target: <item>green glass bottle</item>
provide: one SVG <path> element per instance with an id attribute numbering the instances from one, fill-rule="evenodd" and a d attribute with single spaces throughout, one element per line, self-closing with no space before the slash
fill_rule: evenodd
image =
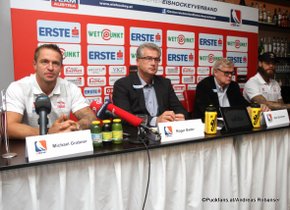
<path id="1" fill-rule="evenodd" d="M 93 121 L 90 128 L 92 137 L 93 145 L 95 147 L 100 147 L 104 146 L 102 144 L 102 129 L 100 123 L 100 121 Z"/>
<path id="2" fill-rule="evenodd" d="M 123 140 L 123 130 L 122 126 L 121 121 L 120 119 L 115 119 L 113 120 L 112 129 L 112 135 L 113 143 L 116 144 L 121 144 Z"/>
<path id="3" fill-rule="evenodd" d="M 103 145 L 107 145 L 112 143 L 112 135 L 111 120 L 103 120 L 102 135 L 102 139 Z"/>

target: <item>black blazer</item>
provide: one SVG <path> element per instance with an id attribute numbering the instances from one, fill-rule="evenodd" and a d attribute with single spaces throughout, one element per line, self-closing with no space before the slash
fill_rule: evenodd
<path id="1" fill-rule="evenodd" d="M 138 89 L 133 87 L 133 85 L 141 85 L 141 82 L 136 72 L 131 74 L 127 76 L 116 81 L 113 88 L 113 104 L 133 114 L 147 114 L 149 117 L 149 113 L 146 108 L 144 96 L 143 92 L 143 88 Z M 176 95 L 172 87 L 170 80 L 165 78 L 161 76 L 154 76 L 153 81 L 154 79 L 154 87 L 156 94 L 158 106 L 158 111 L 157 116 L 161 115 L 165 111 L 171 110 L 176 113 L 180 113 L 184 114 L 185 118 L 188 118 L 188 114 L 179 100 Z"/>
<path id="2" fill-rule="evenodd" d="M 206 78 L 199 82 L 196 88 L 195 102 L 194 111 L 194 118 L 200 118 L 204 119 L 205 108 L 212 104 L 214 106 L 215 106 L 218 111 L 218 116 L 220 117 L 221 115 L 219 111 L 219 107 L 220 107 L 217 93 L 212 90 L 217 88 L 216 87 L 213 76 L 210 76 Z M 232 81 L 229 85 L 229 86 L 226 93 L 230 104 L 230 106 L 249 106 L 249 103 L 245 100 L 240 91 L 240 88 L 237 82 Z"/>

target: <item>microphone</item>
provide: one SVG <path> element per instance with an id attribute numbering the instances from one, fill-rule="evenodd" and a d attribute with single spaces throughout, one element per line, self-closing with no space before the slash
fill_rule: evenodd
<path id="1" fill-rule="evenodd" d="M 130 124 L 136 127 L 140 126 L 142 123 L 142 119 L 122 109 L 116 106 L 111 103 L 110 102 L 107 106 L 107 109 L 112 112 L 113 116 L 114 114 L 116 115 Z"/>
<path id="2" fill-rule="evenodd" d="M 110 112 L 114 115 L 120 116 L 119 117 L 122 119 L 127 122 L 131 125 L 135 127 L 141 126 L 142 122 L 142 119 L 114 105 L 107 100 L 106 100 L 104 104 L 99 104 L 94 101 L 90 105 L 93 110 L 97 111 L 97 115 L 96 113 L 97 118 L 103 119 L 105 118 L 106 110 L 112 111 Z"/>
<path id="3" fill-rule="evenodd" d="M 48 120 L 47 116 L 51 111 L 51 104 L 50 100 L 48 96 L 44 94 L 39 94 L 41 95 L 38 95 L 35 101 L 35 108 L 36 112 L 39 116 L 38 122 L 39 126 L 39 133 L 40 135 L 44 135 L 47 134 L 48 129 L 47 128 Z"/>
<path id="4" fill-rule="evenodd" d="M 98 118 L 102 120 L 103 119 L 109 119 L 114 117 L 111 112 L 106 109 L 107 108 L 103 106 L 103 104 L 95 102 L 97 101 L 92 101 L 90 105 L 90 107 L 94 113 L 95 113 L 97 117 Z M 100 114 L 97 115 L 97 113 L 98 113 Z M 99 110 L 102 109 L 101 111 Z"/>
<path id="5" fill-rule="evenodd" d="M 156 142 L 160 141 L 161 138 L 159 133 L 158 132 L 151 129 L 147 126 L 142 124 L 142 119 L 118 107 L 114 105 L 108 100 L 106 100 L 104 104 L 97 103 L 96 101 L 93 101 L 90 106 L 96 113 L 97 118 L 101 119 L 105 119 L 104 117 L 106 113 L 107 110 L 111 111 L 113 115 L 117 115 L 118 116 L 122 119 L 127 122 L 131 125 L 135 127 L 139 127 L 138 132 L 138 138 L 136 141 L 132 139 L 129 140 L 130 142 L 135 143 L 139 143 L 143 141 L 144 142 L 146 138 Z"/>
<path id="6" fill-rule="evenodd" d="M 97 113 L 102 106 L 104 104 L 99 103 L 98 104 L 95 100 L 91 102 L 90 107 L 95 114 Z"/>

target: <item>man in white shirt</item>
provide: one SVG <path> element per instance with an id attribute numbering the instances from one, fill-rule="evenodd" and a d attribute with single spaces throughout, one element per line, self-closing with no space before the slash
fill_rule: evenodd
<path id="1" fill-rule="evenodd" d="M 275 71 L 275 67 L 277 60 L 275 54 L 271 52 L 267 52 L 259 56 L 259 60 L 257 74 L 249 79 L 246 83 L 244 89 L 243 94 L 246 99 L 250 102 L 254 102 L 267 105 L 269 108 L 274 110 L 281 109 L 290 108 L 290 104 L 284 104 L 281 94 L 281 89 L 278 83 L 274 78 Z"/>
<path id="2" fill-rule="evenodd" d="M 48 116 L 49 121 L 48 128 L 48 133 L 66 132 L 89 128 L 92 121 L 96 119 L 95 115 L 86 103 L 79 88 L 75 85 L 59 77 L 62 66 L 62 54 L 58 46 L 54 44 L 45 44 L 40 46 L 35 50 L 33 66 L 35 70 L 35 74 L 21 79 L 10 84 L 6 92 L 7 112 L 8 134 L 10 138 L 19 139 L 23 139 L 28 136 L 39 135 L 38 120 L 38 116 L 35 110 L 35 99 L 41 94 L 45 94 L 50 98 L 51 104 L 51 112 Z M 78 120 L 77 122 L 69 119 L 69 116 L 71 112 L 75 115 Z"/>

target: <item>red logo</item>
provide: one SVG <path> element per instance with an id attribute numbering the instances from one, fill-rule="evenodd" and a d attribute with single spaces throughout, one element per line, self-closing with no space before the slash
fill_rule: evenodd
<path id="1" fill-rule="evenodd" d="M 181 46 L 182 45 L 185 43 L 185 36 L 181 34 L 181 35 L 178 36 L 178 42 Z"/>
<path id="2" fill-rule="evenodd" d="M 105 87 L 105 95 L 109 95 L 113 93 L 113 87 Z"/>
<path id="3" fill-rule="evenodd" d="M 238 40 L 235 41 L 235 46 L 236 48 L 240 48 L 240 41 Z"/>
<path id="4" fill-rule="evenodd" d="M 51 0 L 51 6 L 54 7 L 66 8 L 71 9 L 78 9 L 79 5 L 78 0 L 66 0 L 65 2 L 62 0 Z"/>
<path id="5" fill-rule="evenodd" d="M 158 32 L 155 36 L 155 40 L 159 42 L 161 40 L 161 36 Z"/>
<path id="6" fill-rule="evenodd" d="M 65 103 L 63 101 L 59 101 L 58 103 L 57 101 L 57 108 L 65 108 Z"/>
<path id="7" fill-rule="evenodd" d="M 75 26 L 72 30 L 72 36 L 79 36 L 79 31 Z"/>
<path id="8" fill-rule="evenodd" d="M 246 63 L 247 61 L 247 57 L 243 57 L 243 62 Z"/>
<path id="9" fill-rule="evenodd" d="M 64 48 L 60 48 L 61 52 L 62 52 L 63 60 L 65 59 L 65 51 L 66 51 Z"/>
<path id="10" fill-rule="evenodd" d="M 189 60 L 193 60 L 194 57 L 192 53 L 190 53 L 189 56 Z"/>
<path id="11" fill-rule="evenodd" d="M 123 57 L 123 53 L 120 49 L 117 53 L 117 59 L 122 59 Z"/>
<path id="12" fill-rule="evenodd" d="M 213 63 L 214 61 L 214 55 L 213 54 L 209 54 L 208 57 L 208 61 L 209 63 Z"/>
<path id="13" fill-rule="evenodd" d="M 111 38 L 111 31 L 108 29 L 104 29 L 102 32 L 102 38 L 105 40 L 110 40 Z"/>

